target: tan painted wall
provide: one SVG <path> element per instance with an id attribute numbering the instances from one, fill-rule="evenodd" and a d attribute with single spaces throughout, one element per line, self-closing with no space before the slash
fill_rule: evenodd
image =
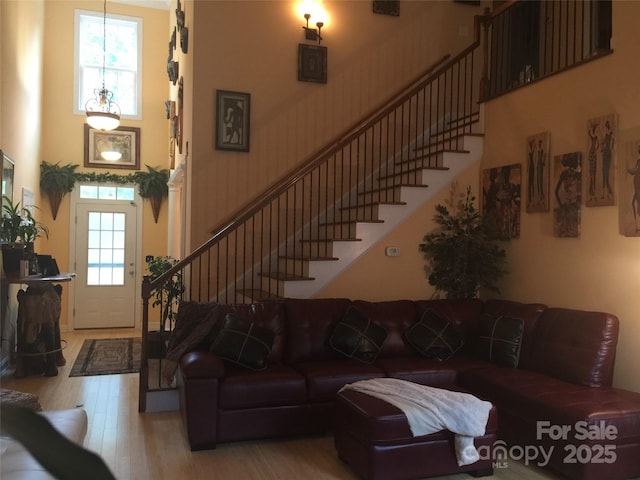
<path id="1" fill-rule="evenodd" d="M 39 198 L 39 166 L 41 161 L 79 164 L 78 172 L 84 171 L 84 115 L 74 115 L 72 105 L 73 87 L 74 9 L 102 11 L 104 3 L 100 0 L 82 1 L 4 1 L 0 3 L 2 10 L 2 104 L 1 145 L 16 161 L 16 193 L 24 186 L 34 191 L 40 210 L 39 217 L 49 228 L 51 237 L 36 244 L 36 252 L 53 254 L 63 272 L 73 270 L 69 263 L 69 195 L 63 199 L 57 219 L 53 221 L 47 200 Z M 123 119 L 121 125 L 141 128 L 141 164 L 168 168 L 167 124 L 164 102 L 169 92 L 166 71 L 167 46 L 169 39 L 169 11 L 135 7 L 108 2 L 107 13 L 143 17 L 143 119 L 138 121 Z M 163 205 L 158 223 L 154 223 L 149 202 L 145 200 L 143 210 L 143 254 L 166 255 L 167 221 L 167 205 Z M 66 328 L 68 312 L 67 296 L 63 295 L 62 327 Z M 105 169 L 95 169 L 96 173 L 109 171 Z M 141 281 L 144 270 L 137 273 Z M 124 174 L 131 171 L 110 171 Z"/>
<path id="2" fill-rule="evenodd" d="M 553 238 L 552 213 L 526 214 L 523 207 L 520 237 L 507 245 L 510 272 L 501 284 L 502 298 L 526 302 L 541 302 L 554 306 L 611 312 L 620 318 L 620 331 L 614 382 L 616 386 L 640 391 L 640 309 L 636 296 L 640 282 L 640 237 L 625 237 L 618 233 L 620 208 L 628 209 L 628 196 L 622 204 L 620 194 L 630 186 L 630 177 L 624 169 L 635 165 L 636 158 L 625 157 L 618 149 L 617 189 L 619 198 L 617 207 L 582 207 L 582 230 L 580 239 Z M 614 2 L 612 55 L 491 101 L 485 105 L 485 146 L 481 169 L 517 163 L 526 171 L 526 137 L 545 131 L 551 133 L 551 156 L 580 150 L 586 163 L 587 140 L 586 129 L 587 119 L 615 112 L 619 115 L 618 147 L 630 140 L 640 140 L 640 65 L 636 60 L 640 36 L 637 26 L 640 16 L 640 2 Z M 417 246 L 433 225 L 431 221 L 435 204 L 446 198 L 440 195 L 322 292 L 322 296 L 341 296 L 374 300 L 429 297 L 432 291 L 425 278 Z M 386 258 L 383 251 L 386 245 L 400 246 L 403 253 L 399 258 Z M 478 185 L 479 180 L 471 170 L 458 180 L 460 185 Z"/>
<path id="3" fill-rule="evenodd" d="M 527 302 L 539 301 L 549 305 L 612 312 L 619 317 L 621 327 L 614 380 L 616 385 L 640 391 L 640 308 L 636 297 L 640 283 L 640 237 L 630 238 L 619 234 L 619 208 L 629 208 L 627 203 L 621 204 L 619 196 L 617 207 L 583 207 L 581 238 L 554 238 L 552 227 L 552 213 L 522 214 L 521 239 L 512 241 L 508 248 L 511 273 L 503 283 L 503 294 L 505 298 Z M 486 140 L 482 168 L 521 162 L 525 172 L 526 137 L 545 131 L 551 132 L 551 156 L 581 150 L 585 166 L 587 147 L 586 123 L 588 119 L 616 112 L 619 120 L 618 148 L 630 140 L 640 140 L 640 89 L 640 66 L 637 61 L 637 47 L 640 43 L 640 32 L 637 27 L 640 16 L 640 2 L 614 2 L 612 55 L 492 101 L 486 105 Z M 624 158 L 618 149 L 617 194 L 629 185 L 630 176 L 624 170 L 629 158 Z"/>
<path id="4" fill-rule="evenodd" d="M 210 230 L 277 180 L 432 63 L 446 53 L 456 53 L 469 44 L 471 37 L 459 37 L 458 26 L 465 26 L 473 33 L 473 17 L 480 9 L 449 2 L 418 1 L 401 3 L 401 15 L 397 17 L 372 14 L 371 1 L 324 1 L 330 19 L 323 31 L 323 45 L 328 47 L 328 84 L 317 84 L 297 81 L 297 51 L 299 43 L 305 43 L 302 28 L 305 20 L 294 9 L 296 2 L 282 1 L 226 1 L 185 3 L 187 18 L 195 8 L 192 27 L 194 72 L 193 85 L 193 128 L 190 145 L 191 246 L 196 247 L 209 237 Z M 251 92 L 251 140 L 249 153 L 227 152 L 214 150 L 215 89 Z"/>

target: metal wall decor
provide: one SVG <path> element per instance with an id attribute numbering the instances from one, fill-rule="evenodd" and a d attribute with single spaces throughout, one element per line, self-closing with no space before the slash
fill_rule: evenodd
<path id="1" fill-rule="evenodd" d="M 299 44 L 298 53 L 298 80 L 302 81 L 320 83 L 327 83 L 327 48 L 323 46 L 313 45 Z"/>
<path id="2" fill-rule="evenodd" d="M 373 0 L 373 13 L 394 16 L 399 16 L 400 12 L 400 4 L 399 0 Z"/>
<path id="3" fill-rule="evenodd" d="M 586 207 L 615 205 L 616 199 L 616 157 L 615 153 L 618 141 L 617 134 L 617 114 L 611 114 L 588 120 L 587 125 L 587 148 L 588 162 L 585 183 Z"/>
<path id="4" fill-rule="evenodd" d="M 558 237 L 580 237 L 581 225 L 582 174 L 582 152 L 573 152 L 554 156 L 554 173 L 553 192 L 554 198 L 553 221 L 553 236 Z"/>
<path id="5" fill-rule="evenodd" d="M 549 201 L 550 163 L 549 157 L 550 139 L 549 131 L 538 134 L 527 138 L 527 152 L 526 171 L 527 175 L 526 184 L 526 213 L 544 212 L 548 212 L 550 207 Z"/>

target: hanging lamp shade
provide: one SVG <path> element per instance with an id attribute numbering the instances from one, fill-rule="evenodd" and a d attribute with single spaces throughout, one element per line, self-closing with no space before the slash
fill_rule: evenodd
<path id="1" fill-rule="evenodd" d="M 120 122 L 120 108 L 112 99 L 113 93 L 105 87 L 106 42 L 106 0 L 104 0 L 103 31 L 103 53 L 102 76 L 102 88 L 94 90 L 94 97 L 87 101 L 85 105 L 85 109 L 87 117 L 87 122 L 92 128 L 105 131 L 114 129 L 118 127 Z"/>

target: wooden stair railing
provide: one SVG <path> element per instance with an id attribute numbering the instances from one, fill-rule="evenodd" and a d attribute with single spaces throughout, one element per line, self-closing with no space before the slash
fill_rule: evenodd
<path id="1" fill-rule="evenodd" d="M 142 283 L 143 313 L 139 410 L 146 411 L 147 392 L 171 389 L 162 384 L 160 370 L 150 379 L 147 352 L 147 336 L 150 324 L 149 297 L 174 273 L 181 272 L 186 286 L 182 300 L 240 303 L 284 296 L 284 282 L 306 282 L 314 280 L 309 275 L 309 262 L 336 262 L 334 242 L 358 242 L 355 232 L 355 222 L 379 223 L 377 213 L 380 206 L 402 204 L 397 192 L 405 185 L 427 188 L 422 182 L 423 170 L 442 170 L 442 152 L 462 151 L 462 138 L 471 134 L 480 120 L 479 106 L 483 67 L 480 26 L 487 26 L 488 14 L 475 17 L 475 42 L 455 57 L 444 56 L 363 118 L 356 122 L 235 214 L 214 228 L 210 239 L 153 282 L 146 276 Z"/>

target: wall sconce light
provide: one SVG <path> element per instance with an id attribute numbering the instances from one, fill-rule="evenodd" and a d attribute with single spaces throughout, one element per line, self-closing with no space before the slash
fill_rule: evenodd
<path id="1" fill-rule="evenodd" d="M 316 28 L 309 28 L 309 21 L 311 17 L 311 13 L 304 13 L 304 17 L 306 21 L 306 25 L 302 27 L 305 31 L 305 39 L 314 41 L 317 40 L 319 45 L 321 44 L 322 38 L 321 34 L 321 30 L 325 23 L 321 21 L 316 22 Z"/>

